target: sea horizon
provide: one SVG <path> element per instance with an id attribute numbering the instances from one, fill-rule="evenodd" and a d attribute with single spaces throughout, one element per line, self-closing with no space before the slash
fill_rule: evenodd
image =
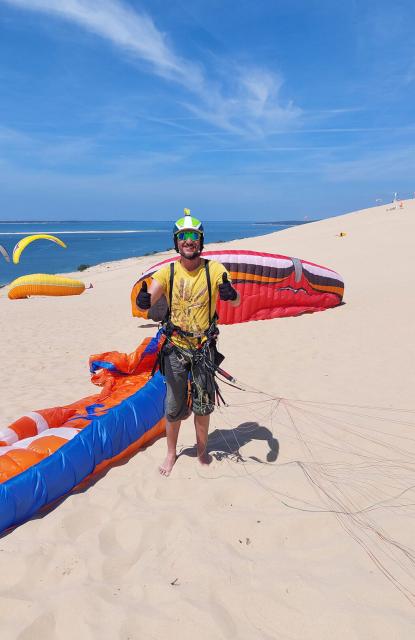
<path id="1" fill-rule="evenodd" d="M 115 222 L 126 223 L 148 223 L 149 219 L 122 219 L 118 218 L 114 219 L 88 219 L 66 218 L 62 219 L 56 218 L 40 219 L 0 219 L 0 224 L 43 224 L 56 222 L 57 223 L 111 223 Z M 308 224 L 306 223 L 317 221 L 317 218 L 309 219 L 303 219 L 265 220 L 252 221 L 250 224 L 290 224 L 294 225 L 299 224 Z M 239 222 L 247 223 L 247 220 L 227 219 L 218 220 L 205 218 L 203 223 L 241 223 Z M 166 219 L 158 219 L 156 223 L 173 223 L 172 218 Z"/>
<path id="2" fill-rule="evenodd" d="M 4 286 L 20 276 L 35 273 L 46 273 L 51 274 L 81 271 L 88 267 L 104 263 L 163 252 L 173 248 L 172 233 L 173 224 L 171 220 L 148 221 L 134 220 L 48 220 L 13 221 L 0 221 L 0 243 L 6 250 L 11 260 L 7 263 L 0 254 L 0 286 Z M 290 227 L 308 223 L 309 221 L 225 221 L 214 221 L 204 220 L 205 243 L 221 242 L 263 235 Z M 48 240 L 36 241 L 27 246 L 23 252 L 17 265 L 12 262 L 13 249 L 18 241 L 25 236 L 34 234 L 46 234 L 58 236 L 66 243 L 66 249 Z"/>

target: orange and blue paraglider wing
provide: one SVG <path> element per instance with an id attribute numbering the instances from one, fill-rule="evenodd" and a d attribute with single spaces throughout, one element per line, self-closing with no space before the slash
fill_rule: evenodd
<path id="1" fill-rule="evenodd" d="M 68 406 L 30 412 L 7 427 L 0 429 L 0 532 L 25 521 L 44 507 L 65 495 L 89 477 L 121 457 L 132 453 L 149 441 L 164 433 L 164 408 L 165 386 L 162 376 L 158 373 L 151 377 L 152 370 L 158 354 L 161 338 L 158 334 L 154 339 L 147 339 L 130 355 L 115 352 L 102 353 L 91 357 L 90 366 L 93 381 L 103 388 L 101 393 L 78 401 Z"/>

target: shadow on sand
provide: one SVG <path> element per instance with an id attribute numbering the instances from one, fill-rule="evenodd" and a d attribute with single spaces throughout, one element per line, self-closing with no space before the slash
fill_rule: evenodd
<path id="1" fill-rule="evenodd" d="M 268 428 L 260 425 L 256 422 L 245 422 L 232 429 L 217 429 L 208 435 L 207 453 L 211 454 L 216 460 L 220 461 L 226 458 L 230 458 L 240 462 L 245 462 L 246 459 L 250 459 L 260 463 L 272 463 L 276 461 L 279 453 L 279 443 Z M 266 460 L 262 460 L 255 456 L 249 456 L 245 459 L 241 454 L 240 449 L 250 442 L 255 441 L 265 441 L 269 449 L 266 455 Z M 196 446 L 184 449 L 180 452 L 178 457 L 185 455 L 191 457 L 196 457 L 197 453 Z"/>

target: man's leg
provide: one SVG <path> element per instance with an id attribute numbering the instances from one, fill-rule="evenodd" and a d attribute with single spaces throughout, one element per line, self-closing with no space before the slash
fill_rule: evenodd
<path id="1" fill-rule="evenodd" d="M 160 465 L 159 470 L 160 474 L 164 476 L 169 476 L 172 469 L 175 463 L 177 458 L 177 454 L 176 449 L 181 420 L 170 422 L 166 420 L 167 453 L 167 455 L 162 465 Z"/>
<path id="2" fill-rule="evenodd" d="M 177 454 L 176 450 L 179 430 L 181 425 L 181 421 L 188 416 L 187 401 L 188 373 L 188 366 L 178 359 L 174 351 L 166 352 L 163 363 L 166 386 L 166 426 L 167 448 L 167 455 L 163 463 L 159 468 L 160 475 L 169 476 L 177 458 Z"/>
<path id="3" fill-rule="evenodd" d="M 208 434 L 210 419 L 210 414 L 214 411 L 215 396 L 214 377 L 207 369 L 203 361 L 197 366 L 193 367 L 193 407 L 197 446 L 197 454 L 201 464 L 209 464 L 213 460 L 207 451 Z M 213 361 L 213 351 L 209 348 L 207 355 Z"/>
<path id="4" fill-rule="evenodd" d="M 194 415 L 194 421 L 196 434 L 197 448 L 197 452 L 200 463 L 205 465 L 210 464 L 211 460 L 211 456 L 208 454 L 207 449 L 208 433 L 209 427 L 210 415 Z"/>

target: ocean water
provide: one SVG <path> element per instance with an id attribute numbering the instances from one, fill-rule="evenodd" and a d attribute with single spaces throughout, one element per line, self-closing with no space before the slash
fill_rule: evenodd
<path id="1" fill-rule="evenodd" d="M 172 248 L 172 222 L 168 221 L 151 222 L 133 221 L 57 221 L 39 221 L 37 222 L 0 222 L 0 243 L 7 251 L 11 260 L 8 264 L 0 252 L 0 285 L 6 284 L 20 276 L 32 273 L 45 273 L 52 274 L 76 271 L 80 265 L 86 264 L 91 266 L 106 262 L 144 255 Z M 204 222 L 206 242 L 215 242 L 262 235 L 303 223 L 298 221 L 261 224 L 244 221 L 214 222 Z M 12 264 L 13 247 L 24 237 L 36 233 L 46 233 L 57 236 L 67 245 L 67 249 L 47 240 L 36 241 L 27 246 L 21 255 L 19 265 Z"/>

